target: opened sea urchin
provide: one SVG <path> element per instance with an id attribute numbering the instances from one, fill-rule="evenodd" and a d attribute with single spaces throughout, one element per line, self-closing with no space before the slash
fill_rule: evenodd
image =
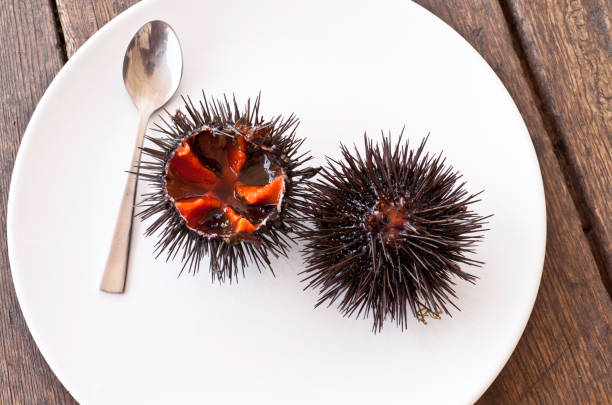
<path id="1" fill-rule="evenodd" d="M 321 179 L 311 182 L 312 195 L 308 215 L 313 226 L 302 233 L 307 241 L 303 254 L 308 267 L 304 271 L 307 288 L 318 289 L 320 296 L 317 304 L 338 302 L 339 311 L 346 316 L 373 316 L 373 331 L 380 331 L 386 319 L 394 320 L 402 329 L 406 326 L 409 313 L 422 320 L 424 314 L 450 313 L 448 308 L 456 297 L 453 288 L 455 278 L 473 282 L 476 277 L 462 270 L 459 264 L 478 265 L 482 263 L 468 257 L 479 240 L 485 219 L 469 209 L 478 194 L 470 195 L 459 181 L 462 176 L 446 164 L 441 155 L 431 155 L 424 152 L 426 138 L 415 151 L 400 136 L 397 143 L 393 145 L 390 137 L 383 137 L 381 144 L 375 144 L 364 134 L 365 151 L 362 156 L 355 147 L 354 154 L 341 144 L 342 160 L 328 159 L 327 165 L 321 171 Z"/>
<path id="2" fill-rule="evenodd" d="M 309 155 L 298 151 L 303 141 L 296 136 L 297 118 L 293 115 L 287 118 L 277 117 L 266 121 L 259 116 L 260 98 L 240 111 L 235 99 L 231 105 L 226 98 L 222 100 L 209 100 L 205 95 L 197 108 L 190 99 L 185 100 L 184 112 L 178 111 L 170 117 L 170 123 L 162 119 L 165 125 L 155 128 L 160 136 L 147 138 L 155 146 L 143 148 L 143 160 L 139 166 L 139 177 L 148 181 L 153 189 L 141 204 L 145 208 L 140 214 L 143 220 L 157 216 L 146 230 L 146 235 L 159 234 L 156 250 L 158 255 L 165 252 L 168 258 L 179 257 L 188 271 L 196 272 L 203 258 L 209 256 L 212 278 L 221 281 L 234 278 L 252 261 L 258 268 L 270 266 L 270 257 L 285 256 L 295 232 L 303 229 L 303 196 L 306 190 L 302 181 L 315 174 L 315 170 L 302 165 L 310 159 Z"/>

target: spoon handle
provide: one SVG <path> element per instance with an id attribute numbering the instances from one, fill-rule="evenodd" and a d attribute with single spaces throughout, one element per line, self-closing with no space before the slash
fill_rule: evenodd
<path id="1" fill-rule="evenodd" d="M 126 278 L 129 262 L 130 244 L 136 194 L 137 176 L 133 174 L 129 174 L 126 183 L 115 228 L 111 246 L 101 284 L 100 290 L 111 293 L 124 293 Z M 142 111 L 138 128 L 138 134 L 132 158 L 131 169 L 138 171 L 138 164 L 145 131 L 149 120 L 150 114 Z"/>

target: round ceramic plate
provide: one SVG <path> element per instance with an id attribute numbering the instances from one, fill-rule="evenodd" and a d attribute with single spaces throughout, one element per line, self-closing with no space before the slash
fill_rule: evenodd
<path id="1" fill-rule="evenodd" d="M 475 401 L 494 379 L 514 349 L 528 319 L 539 286 L 545 246 L 545 206 L 540 172 L 528 132 L 511 98 L 488 65 L 459 35 L 424 9 L 405 0 L 378 2 L 257 0 L 220 0 L 169 2 L 160 0 L 139 3 L 102 28 L 66 63 L 41 100 L 24 135 L 12 178 L 7 222 L 10 259 L 16 291 L 31 333 L 52 369 L 78 401 L 84 404 L 185 403 L 234 404 L 370 404 L 374 403 L 463 404 Z M 430 132 L 428 151 L 443 151 L 451 164 L 463 173 L 471 192 L 486 190 L 475 209 L 482 214 L 493 214 L 485 241 L 478 247 L 476 258 L 487 264 L 470 270 L 480 277 L 476 286 L 459 281 L 456 286 L 461 311 L 424 325 L 414 320 L 403 333 L 389 322 L 380 334 L 371 333 L 372 319 L 345 319 L 333 308 L 313 308 L 317 294 L 302 291 L 299 247 L 273 263 L 277 277 L 250 267 L 237 285 L 212 284 L 208 272 L 178 277 L 179 263 L 153 259 L 154 239 L 142 237 L 145 224 L 136 224 L 126 294 L 113 296 L 98 291 L 137 126 L 137 113 L 123 86 L 121 72 L 123 53 L 133 33 L 149 19 L 165 19 L 178 32 L 184 55 L 184 73 L 179 93 L 197 98 L 203 88 L 209 95 L 235 94 L 240 104 L 261 92 L 263 115 L 296 113 L 301 119 L 300 134 L 319 163 L 324 155 L 337 156 L 339 142 L 360 143 L 365 130 L 377 140 L 381 129 L 397 134 L 403 127 L 414 144 Z M 168 104 L 171 110 L 180 104 L 177 96 Z"/>

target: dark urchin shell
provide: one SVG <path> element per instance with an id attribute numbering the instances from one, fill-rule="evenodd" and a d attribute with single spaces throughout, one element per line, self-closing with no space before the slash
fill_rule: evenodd
<path id="1" fill-rule="evenodd" d="M 210 259 L 210 269 L 213 280 L 224 281 L 227 277 L 231 282 L 241 271 L 244 276 L 244 267 L 251 262 L 256 264 L 259 269 L 270 266 L 270 257 L 285 256 L 296 232 L 304 230 L 303 197 L 306 191 L 304 180 L 314 175 L 317 170 L 302 166 L 311 158 L 308 153 L 302 153 L 298 151 L 304 140 L 296 136 L 298 120 L 293 114 L 285 119 L 279 116 L 266 121 L 259 115 L 260 101 L 259 95 L 252 105 L 250 100 L 241 112 L 235 100 L 230 104 L 225 96 L 223 100 L 210 99 L 204 94 L 197 108 L 190 98 L 183 98 L 185 112 L 179 110 L 174 114 L 168 113 L 170 122 L 162 118 L 163 125 L 156 124 L 154 130 L 159 135 L 146 137 L 154 146 L 142 148 L 142 157 L 138 167 L 138 176 L 149 183 L 153 191 L 146 194 L 144 200 L 138 205 L 144 208 L 138 215 L 144 220 L 156 217 L 144 233 L 148 236 L 158 233 L 155 252 L 158 256 L 165 252 L 167 259 L 180 257 L 184 269 L 194 273 L 198 271 L 201 260 L 207 255 Z M 231 137 L 240 135 L 246 137 L 245 127 L 266 134 L 257 140 L 257 146 L 273 154 L 283 169 L 285 189 L 278 214 L 271 218 L 261 227 L 247 237 L 243 237 L 239 234 L 228 237 L 217 236 L 209 237 L 189 227 L 175 206 L 165 184 L 167 164 L 183 141 L 204 128 L 215 135 Z"/>
<path id="2" fill-rule="evenodd" d="M 380 331 L 388 317 L 404 330 L 409 312 L 422 321 L 426 313 L 435 317 L 443 312 L 449 313 L 448 306 L 456 296 L 453 290 L 454 276 L 473 283 L 476 277 L 461 270 L 459 264 L 481 265 L 482 263 L 466 257 L 482 236 L 484 218 L 469 210 L 468 205 L 477 201 L 475 195 L 468 195 L 463 183 L 459 184 L 460 174 L 447 165 L 441 155 L 434 156 L 424 153 L 425 139 L 416 150 L 411 150 L 400 134 L 397 144 L 392 145 L 391 136 L 383 137 L 381 145 L 375 144 L 364 134 L 365 154 L 361 155 L 355 147 L 354 154 L 341 144 L 342 159 L 337 161 L 329 158 L 327 165 L 321 171 L 321 179 L 310 182 L 312 198 L 308 214 L 313 226 L 301 235 L 307 240 L 304 250 L 307 288 L 318 289 L 320 296 L 317 305 L 339 301 L 338 308 L 344 316 L 373 314 L 373 331 Z"/>

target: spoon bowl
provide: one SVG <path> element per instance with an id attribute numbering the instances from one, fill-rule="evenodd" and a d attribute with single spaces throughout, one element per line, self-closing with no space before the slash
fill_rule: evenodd
<path id="1" fill-rule="evenodd" d="M 162 21 L 156 20 L 147 23 L 140 28 L 128 45 L 123 64 L 123 77 L 126 88 L 135 104 L 140 110 L 144 110 L 148 107 L 154 110 L 160 107 L 170 99 L 178 87 L 182 74 L 182 60 L 180 44 L 174 31 L 168 24 Z"/>

